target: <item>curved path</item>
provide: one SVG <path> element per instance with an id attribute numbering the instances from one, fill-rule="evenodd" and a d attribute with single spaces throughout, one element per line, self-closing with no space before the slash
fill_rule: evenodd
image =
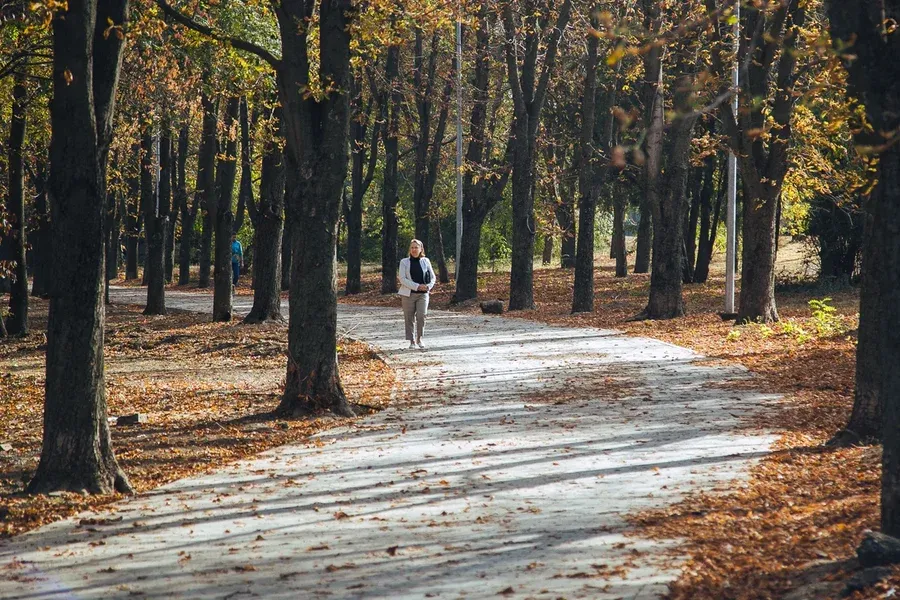
<path id="1" fill-rule="evenodd" d="M 517 319 L 487 318 L 435 311 L 428 317 L 427 352 L 405 350 L 399 310 L 340 305 L 340 329 L 379 348 L 409 390 L 411 401 L 360 421 L 353 427 L 325 432 L 309 444 L 279 448 L 208 475 L 182 480 L 107 508 L 108 523 L 84 527 L 74 517 L 0 544 L 0 598 L 421 598 L 655 598 L 677 574 L 677 562 L 666 557 L 664 544 L 627 536 L 623 515 L 676 502 L 685 491 L 707 489 L 745 474 L 752 461 L 766 452 L 774 436 L 737 433 L 741 417 L 764 407 L 773 397 L 711 385 L 746 376 L 740 368 L 699 366 L 694 352 L 655 340 L 622 336 L 613 331 L 552 327 Z M 168 292 L 169 307 L 209 312 L 211 297 Z M 114 302 L 143 303 L 143 290 L 115 289 Z M 236 313 L 246 313 L 250 299 L 237 298 Z"/>

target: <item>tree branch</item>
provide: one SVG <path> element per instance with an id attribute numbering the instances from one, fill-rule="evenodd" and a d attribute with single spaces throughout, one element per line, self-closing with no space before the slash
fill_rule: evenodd
<path id="1" fill-rule="evenodd" d="M 242 39 L 224 34 L 198 22 L 176 10 L 164 0 L 156 0 L 156 4 L 163 12 L 167 16 L 176 22 L 213 40 L 225 43 L 235 48 L 255 55 L 269 64 L 272 68 L 277 70 L 280 66 L 281 60 L 265 49 L 255 44 Z"/>

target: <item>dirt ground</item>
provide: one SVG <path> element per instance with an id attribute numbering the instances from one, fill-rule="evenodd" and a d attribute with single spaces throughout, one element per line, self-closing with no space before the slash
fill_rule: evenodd
<path id="1" fill-rule="evenodd" d="M 142 425 L 110 427 L 117 458 L 139 492 L 289 443 L 301 443 L 318 430 L 344 423 L 340 420 L 281 420 L 272 414 L 278 403 L 286 366 L 286 327 L 278 323 L 255 326 L 210 323 L 207 316 L 175 311 L 164 317 L 144 317 L 137 308 L 112 305 L 107 310 L 106 364 L 109 417 L 141 413 L 149 420 Z M 13 449 L 0 452 L 0 538 L 13 535 L 88 508 L 106 504 L 118 496 L 84 497 L 74 494 L 55 496 L 26 496 L 21 494 L 37 464 L 40 451 L 47 302 L 35 301 L 32 306 L 32 333 L 26 338 L 0 341 L 0 441 Z M 351 402 L 366 406 L 362 414 L 384 408 L 396 393 L 394 374 L 367 345 L 345 339 L 340 346 L 341 379 Z"/>

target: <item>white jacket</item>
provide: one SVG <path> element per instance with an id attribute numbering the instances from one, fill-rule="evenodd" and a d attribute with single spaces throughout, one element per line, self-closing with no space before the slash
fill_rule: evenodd
<path id="1" fill-rule="evenodd" d="M 400 285 L 398 294 L 402 296 L 409 297 L 411 293 L 417 290 L 419 284 L 412 281 L 410 274 L 410 258 L 406 257 L 401 260 L 399 267 L 399 275 Z M 424 273 L 430 273 L 429 283 L 425 284 L 429 293 L 435 284 L 436 278 L 432 265 L 427 257 L 421 257 L 420 262 Z"/>

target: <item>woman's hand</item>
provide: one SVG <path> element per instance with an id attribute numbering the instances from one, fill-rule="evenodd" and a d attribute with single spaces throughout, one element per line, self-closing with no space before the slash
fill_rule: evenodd
<path id="1" fill-rule="evenodd" d="M 423 292 L 428 290 L 427 286 L 423 284 L 419 284 L 416 291 Z"/>

